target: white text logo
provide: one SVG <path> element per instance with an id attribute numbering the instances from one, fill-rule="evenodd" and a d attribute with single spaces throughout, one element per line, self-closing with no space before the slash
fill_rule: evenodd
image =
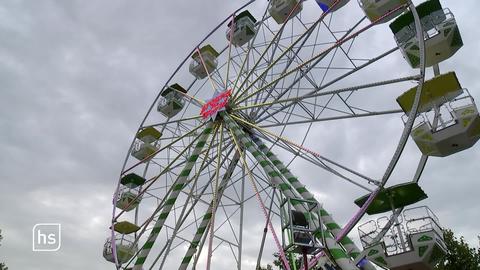
<path id="1" fill-rule="evenodd" d="M 32 247 L 33 251 L 58 251 L 61 246 L 61 224 L 53 223 L 41 223 L 37 224 L 33 227 L 32 234 L 33 245 Z"/>

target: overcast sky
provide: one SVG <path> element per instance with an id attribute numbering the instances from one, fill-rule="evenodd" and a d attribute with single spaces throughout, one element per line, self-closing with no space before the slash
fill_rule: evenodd
<path id="1" fill-rule="evenodd" d="M 203 0 L 151 1 L 104 0 L 100 1 L 28 0 L 1 0 L 0 5 L 0 167 L 0 228 L 4 237 L 0 251 L 0 262 L 4 261 L 12 269 L 30 270 L 73 269 L 112 269 L 112 265 L 104 260 L 101 253 L 111 214 L 111 199 L 122 163 L 132 137 L 156 94 L 180 62 L 198 41 L 213 27 L 246 1 Z M 478 175 L 479 145 L 445 159 L 431 159 L 422 178 L 422 186 L 430 198 L 425 201 L 436 213 L 443 225 L 466 237 L 469 242 L 477 244 L 478 224 L 480 217 L 478 198 L 480 187 Z M 480 82 L 478 78 L 480 19 L 475 12 L 478 8 L 477 0 L 442 0 L 443 5 L 451 9 L 456 16 L 466 46 L 442 66 L 442 70 L 456 70 L 463 86 L 469 88 L 473 96 L 480 100 Z M 47 253 L 32 252 L 32 228 L 36 223 L 62 223 L 62 246 L 59 252 Z M 338 215 L 342 221 L 355 210 L 351 203 L 343 205 Z M 377 157 L 366 155 L 361 162 L 373 164 Z M 346 140 L 344 148 L 356 147 L 358 140 Z M 356 131 L 359 136 L 368 134 L 368 127 Z M 335 200 L 331 195 L 324 204 L 335 205 Z M 358 5 L 352 0 L 349 6 Z"/>

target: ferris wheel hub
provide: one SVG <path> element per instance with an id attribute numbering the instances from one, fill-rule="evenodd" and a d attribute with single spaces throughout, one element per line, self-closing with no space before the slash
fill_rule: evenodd
<path id="1" fill-rule="evenodd" d="M 204 120 L 210 120 L 214 121 L 216 118 L 217 114 L 221 111 L 225 111 L 231 95 L 232 90 L 230 89 L 229 89 L 225 91 L 220 93 L 216 92 L 213 98 L 208 101 L 202 106 L 200 114 Z"/>

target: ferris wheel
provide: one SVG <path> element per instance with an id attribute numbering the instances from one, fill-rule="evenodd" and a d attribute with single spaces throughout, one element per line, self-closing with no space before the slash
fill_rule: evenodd
<path id="1" fill-rule="evenodd" d="M 173 73 L 148 110 L 131 144 L 114 193 L 111 234 L 104 245 L 103 256 L 118 269 L 257 269 L 272 262 L 272 249 L 282 269 L 376 269 L 372 264 L 391 269 L 429 269 L 446 251 L 438 219 L 426 207 L 405 208 L 427 197 L 418 182 L 429 156 L 444 157 L 469 148 L 480 138 L 480 119 L 476 105 L 466 89 L 462 88 L 454 72 L 440 73 L 439 63 L 452 57 L 463 45 L 459 29 L 451 12 L 443 8 L 438 0 L 429 0 L 415 7 L 409 0 L 359 0 L 358 4 L 347 0 L 280 0 L 258 1 L 252 0 L 233 12 L 196 45 Z M 352 149 L 348 153 L 350 163 L 336 160 L 336 150 L 345 143 L 348 125 L 371 125 L 368 139 L 397 146 L 388 154 L 389 161 L 378 176 L 355 166 L 362 157 Z M 333 188 L 350 188 L 366 196 L 337 198 L 336 205 L 324 205 L 301 175 L 328 177 L 339 181 Z M 398 185 L 387 184 L 410 138 L 419 147 L 418 156 L 405 158 L 419 160 L 411 169 L 411 179 Z M 334 218 L 336 206 L 351 207 L 349 222 L 342 226 Z M 397 137 L 384 137 L 389 119 L 402 119 L 396 129 Z M 392 212 L 393 214 L 359 225 L 363 216 Z M 357 225 L 362 247 L 356 245 L 349 234 Z M 370 155 L 379 155 L 384 152 L 382 144 L 369 146 Z M 390 32 L 391 42 L 383 41 L 381 31 Z M 426 69 L 431 67 L 434 75 L 428 79 Z M 325 133 L 335 134 L 324 140 Z M 365 138 L 355 138 L 360 145 Z"/>

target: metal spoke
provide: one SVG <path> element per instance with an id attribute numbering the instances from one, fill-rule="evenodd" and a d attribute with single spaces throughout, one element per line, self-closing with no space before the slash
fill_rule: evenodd
<path id="1" fill-rule="evenodd" d="M 274 137 L 274 138 L 294 147 L 295 147 L 301 151 L 312 155 L 318 158 L 323 159 L 324 159 L 320 154 L 314 152 L 292 141 L 281 136 L 275 134 L 265 129 L 248 122 L 233 115 L 230 117 L 232 117 L 237 120 L 254 128 L 265 135 Z M 371 178 L 368 178 L 359 173 L 355 172 L 356 176 L 360 176 L 365 179 L 370 183 L 376 183 L 376 181 Z M 356 185 L 361 187 L 367 190 L 367 192 L 371 190 L 367 188 L 358 184 L 359 183 L 355 183 Z M 354 172 L 353 170 L 342 166 L 342 169 L 348 170 L 350 172 Z M 339 163 L 334 162 L 329 159 L 325 159 L 325 160 L 327 160 L 331 163 L 336 165 Z M 295 153 L 295 156 L 301 156 L 297 153 Z M 327 167 L 325 164 L 323 168 Z M 329 169 L 327 170 L 333 172 L 331 171 L 333 170 Z M 351 183 L 351 179 L 346 179 L 350 181 Z M 344 178 L 345 180 L 345 177 L 341 177 Z"/>
<path id="2" fill-rule="evenodd" d="M 223 140 L 223 132 L 220 132 L 220 141 L 217 153 L 217 165 L 215 173 L 216 177 L 215 178 L 213 189 L 213 201 L 212 208 L 213 208 L 212 212 L 213 214 L 210 223 L 210 236 L 208 248 L 207 261 L 207 270 L 211 269 L 210 268 L 212 252 L 213 237 L 214 233 L 215 223 L 215 216 L 217 209 L 217 203 L 218 183 L 219 179 L 220 161 L 221 150 L 220 145 L 222 144 Z M 223 130 L 223 123 L 221 123 L 220 126 L 220 130 Z"/>
<path id="3" fill-rule="evenodd" d="M 288 261 L 284 258 L 286 258 L 282 247 L 279 244 L 279 242 L 270 219 L 269 220 L 268 215 L 264 204 L 259 194 L 259 192 L 255 181 L 252 173 L 248 166 L 245 158 L 245 154 L 242 150 L 238 143 L 238 141 L 235 136 L 233 131 L 230 130 L 231 134 L 241 158 L 244 168 L 247 173 L 248 176 L 256 195 L 256 197 L 261 207 L 266 220 L 273 236 L 276 240 L 277 248 L 279 251 L 284 266 L 287 270 L 291 269 L 289 267 Z"/>
<path id="4" fill-rule="evenodd" d="M 262 103 L 258 104 L 253 104 L 246 106 L 236 107 L 231 110 L 233 111 L 245 110 L 247 109 L 261 107 L 290 102 L 294 102 L 296 103 L 306 99 L 336 94 L 335 95 L 346 92 L 355 92 L 361 90 L 369 89 L 375 87 L 409 81 L 415 81 L 419 79 L 418 75 L 414 76 L 411 76 L 388 80 L 366 84 L 333 90 L 320 92 L 321 89 L 315 89 L 316 92 L 312 92 L 306 95 L 267 102 Z"/>
<path id="5" fill-rule="evenodd" d="M 311 119 L 300 121 L 292 121 L 287 124 L 290 125 L 294 125 L 310 123 L 337 120 L 356 118 L 362 118 L 366 117 L 377 116 L 403 113 L 403 111 L 399 109 L 397 110 L 389 110 L 385 111 L 373 112 L 362 114 L 347 115 L 343 116 L 332 117 L 328 117 L 316 119 Z M 286 124 L 280 123 L 278 124 L 270 124 L 260 125 L 258 126 L 262 128 L 273 127 L 283 126 Z"/>
<path id="6" fill-rule="evenodd" d="M 292 60 L 296 58 L 301 48 L 305 47 L 305 43 L 310 35 L 309 33 L 309 35 L 304 41 L 300 47 L 299 47 L 295 53 L 295 57 L 292 57 L 290 62 L 287 65 L 282 72 L 283 73 L 287 71 L 293 61 Z M 266 97 L 264 98 L 262 102 L 266 102 L 266 101 L 276 87 L 278 83 L 277 81 L 271 88 L 267 93 Z M 347 31 L 345 35 L 341 38 L 343 38 L 355 29 L 365 18 L 364 16 L 363 18 Z M 314 48 L 313 48 L 311 57 L 314 57 L 315 47 L 317 45 L 318 31 L 317 32 L 317 36 L 315 39 L 315 43 Z M 317 62 L 310 66 L 309 69 L 314 69 L 316 66 Z M 301 72 L 302 74 L 301 75 L 306 77 L 308 80 L 307 73 L 309 72 Z M 294 84 L 292 84 L 291 87 L 287 88 L 283 93 L 290 90 L 288 89 L 292 87 L 293 87 Z M 318 88 L 315 84 L 311 84 L 316 88 Z M 255 112 L 255 114 L 258 114 L 258 108 Z M 332 68 L 330 66 L 326 68 L 328 69 Z M 283 94 L 279 95 L 283 97 Z M 328 44 L 332 44 L 330 43 L 325 43 Z M 322 59 L 319 59 L 318 62 Z"/>
<path id="7" fill-rule="evenodd" d="M 314 165 L 338 177 L 343 180 L 347 181 L 347 182 L 356 186 L 368 192 L 372 192 L 372 189 L 344 175 L 332 168 L 325 164 L 326 158 L 322 157 L 317 157 L 317 156 L 307 152 L 306 154 L 299 151 L 294 150 L 290 145 L 280 144 L 275 145 L 293 154 L 297 157 L 299 157 L 304 160 L 309 162 Z M 342 166 L 337 163 L 332 161 L 331 163 L 337 165 L 341 168 L 354 174 L 364 179 L 370 184 L 379 182 L 375 180 L 365 176 L 355 171 L 344 166 Z M 268 141 L 275 144 L 275 140 L 261 134 L 256 134 Z M 313 156 L 313 158 L 309 156 Z"/>
<path id="8" fill-rule="evenodd" d="M 159 269 L 162 269 L 165 262 L 166 258 L 170 251 L 171 246 L 176 235 L 181 226 L 182 226 L 183 222 L 182 220 L 184 216 L 188 216 L 189 212 L 190 211 L 186 212 L 187 207 L 189 203 L 193 196 L 194 189 L 192 186 L 183 207 L 177 223 L 173 231 L 171 238 L 172 241 L 169 241 L 167 245 L 166 252 L 164 258 L 161 263 Z M 218 133 L 217 132 L 220 127 L 217 127 L 208 147 L 204 157 L 199 168 L 195 174 L 192 181 L 191 179 L 189 182 L 193 182 L 193 186 L 196 186 L 201 173 L 205 166 L 207 159 L 209 153 L 212 148 L 215 139 Z M 200 197 L 194 198 L 195 201 L 190 209 L 193 209 L 193 206 L 198 202 L 199 198 Z M 218 154 L 220 157 L 220 152 L 221 142 L 218 145 Z M 153 263 L 150 269 L 153 269 L 155 263 Z M 217 166 L 218 168 L 220 163 L 218 159 Z"/>
<path id="9" fill-rule="evenodd" d="M 326 55 L 333 50 L 337 48 L 346 42 L 356 37 L 367 30 L 374 26 L 377 22 L 374 22 L 352 34 L 347 36 L 339 41 L 334 45 L 323 51 L 311 58 L 305 61 L 300 65 L 286 72 L 281 76 L 263 87 L 254 91 L 250 94 L 242 98 L 236 100 L 237 104 L 241 102 L 250 98 L 256 94 L 264 90 L 277 82 L 310 64 Z M 396 12 L 401 7 L 399 7 L 389 12 L 391 13 Z"/>
<path id="10" fill-rule="evenodd" d="M 315 89 L 305 95 L 311 95 L 316 93 L 324 89 L 329 86 L 334 84 L 343 79 L 374 63 L 398 50 L 398 47 L 396 47 L 370 60 L 364 64 L 331 81 L 327 83 L 316 89 Z M 289 107 L 297 103 L 294 102 L 289 104 L 288 104 L 281 107 L 281 108 L 277 109 L 272 112 L 267 112 L 267 109 L 263 110 L 263 112 L 259 113 L 256 120 L 257 122 L 261 122 L 268 118 L 269 118 Z M 264 113 L 267 113 L 267 115 L 260 118 Z"/>
<path id="11" fill-rule="evenodd" d="M 265 9 L 265 11 L 263 15 L 262 20 L 258 23 L 258 27 L 256 32 L 251 42 L 249 43 L 251 44 L 249 47 L 241 66 L 236 79 L 233 85 L 233 87 L 232 91 L 235 91 L 237 84 L 239 81 L 244 68 L 246 63 L 248 62 L 250 54 L 251 51 L 254 46 L 254 43 L 258 35 L 259 31 L 261 25 L 266 21 L 268 12 L 267 13 L 267 9 Z M 253 69 L 252 69 L 250 70 L 255 70 Z"/>
<path id="12" fill-rule="evenodd" d="M 276 64 L 277 64 L 279 60 L 285 56 L 287 52 L 291 50 L 296 44 L 302 40 L 305 36 L 310 35 L 311 31 L 313 31 L 320 22 L 324 19 L 327 14 L 328 13 L 323 13 L 317 21 L 311 26 L 298 38 L 272 63 L 269 66 L 264 72 L 247 87 L 238 95 L 234 95 L 234 99 L 237 104 L 242 102 L 242 98 L 240 101 L 238 99 L 244 95 L 258 80 L 264 74 L 269 70 Z M 281 32 L 285 26 L 289 18 L 290 18 L 291 12 L 279 31 L 277 33 Z M 340 1 L 341 0 L 337 0 L 333 3 L 332 7 L 336 6 Z M 242 88 L 244 84 L 247 80 L 245 80 L 241 85 L 239 88 L 240 89 Z M 301 3 L 301 1 L 300 0 L 297 4 L 297 5 Z M 260 89 L 262 89 L 266 88 L 266 86 L 265 86 Z M 292 11 L 295 10 L 296 6 L 295 7 Z M 248 95 L 247 98 L 243 99 L 244 100 L 248 98 Z"/>
<path id="13" fill-rule="evenodd" d="M 158 204 L 157 208 L 148 219 L 146 219 L 144 223 L 140 226 L 142 230 L 137 236 L 135 241 L 137 242 L 147 229 L 148 225 L 155 220 L 154 218 L 163 207 L 165 201 L 169 196 L 169 195 L 175 186 L 171 185 L 168 191 Z M 200 201 L 200 198 L 204 193 L 208 187 L 206 184 L 202 189 L 198 194 L 199 194 L 198 198 L 193 202 L 184 219 L 179 222 L 180 225 L 184 223 L 188 215 L 193 209 L 196 204 Z M 203 163 L 202 167 L 198 170 L 197 175 L 193 177 L 191 181 L 197 181 L 200 175 L 200 172 L 207 168 L 210 164 L 216 158 L 210 158 L 209 160 Z M 210 149 L 216 146 L 213 141 L 209 145 L 208 149 L 204 150 L 205 152 L 210 151 Z M 129 262 L 126 267 L 133 262 L 140 251 L 140 249 L 133 258 Z M 234 148 L 231 148 L 227 153 L 225 159 L 228 157 Z M 167 242 L 163 249 L 163 253 L 167 247 L 171 243 Z M 205 157 L 203 160 L 206 160 L 208 153 L 204 153 Z M 185 161 L 178 165 L 177 167 L 185 163 Z M 226 146 L 224 150 L 229 146 Z M 193 187 L 191 190 L 193 191 Z M 173 237 L 171 240 L 173 241 Z M 151 190 L 153 189 L 148 189 Z"/>
<path id="14" fill-rule="evenodd" d="M 144 160 L 148 160 L 150 158 L 154 156 L 165 149 L 171 146 L 177 142 L 190 135 L 205 125 L 205 123 L 201 125 L 200 125 L 194 129 L 184 135 L 173 141 L 169 144 L 159 149 L 150 155 L 149 155 L 143 160 L 135 164 L 127 169 L 122 171 L 121 175 L 123 175 L 130 171 L 139 165 L 143 163 Z M 199 134 L 196 138 L 196 139 L 200 138 L 200 136 Z"/>

